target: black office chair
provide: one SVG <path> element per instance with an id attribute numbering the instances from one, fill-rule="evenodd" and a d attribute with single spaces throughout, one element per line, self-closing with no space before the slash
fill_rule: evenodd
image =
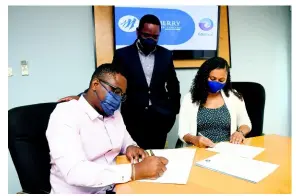
<path id="1" fill-rule="evenodd" d="M 253 82 L 232 82 L 232 88 L 237 90 L 238 92 L 242 94 L 244 99 L 247 111 L 252 124 L 252 128 L 251 132 L 245 137 L 252 137 L 259 136 L 263 135 L 263 128 L 264 114 L 266 95 L 264 87 L 261 84 Z"/>
<path id="2" fill-rule="evenodd" d="M 261 84 L 252 82 L 232 82 L 232 88 L 237 90 L 238 92 L 242 94 L 244 99 L 247 111 L 252 124 L 252 128 L 251 132 L 245 137 L 252 137 L 259 136 L 263 135 L 263 126 L 264 116 L 265 102 L 266 96 L 264 87 Z M 182 141 L 178 138 L 175 148 L 180 148 L 182 145 Z"/>
<path id="3" fill-rule="evenodd" d="M 8 111 L 8 147 L 14 164 L 24 193 L 39 194 L 49 193 L 51 188 L 49 179 L 50 173 L 50 163 L 49 148 L 45 134 L 47 127 L 50 115 L 56 107 L 57 103 L 43 103 L 41 104 L 30 105 L 14 108 Z"/>

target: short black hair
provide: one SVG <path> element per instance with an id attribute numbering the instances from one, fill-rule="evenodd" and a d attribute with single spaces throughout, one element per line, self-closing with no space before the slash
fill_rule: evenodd
<path id="1" fill-rule="evenodd" d="M 227 78 L 226 83 L 223 89 L 224 92 L 227 97 L 229 97 L 229 91 L 231 91 L 241 100 L 243 100 L 242 95 L 233 89 L 232 90 L 230 71 L 228 62 L 223 58 L 219 57 L 214 57 L 207 60 L 202 64 L 193 80 L 192 85 L 190 91 L 191 93 L 192 103 L 198 103 L 201 105 L 205 104 L 208 96 L 208 89 L 209 91 L 208 82 L 208 78 L 211 71 L 215 69 L 225 69 L 226 67 L 227 74 Z"/>
<path id="2" fill-rule="evenodd" d="M 104 63 L 106 64 L 101 64 L 101 65 L 97 67 L 92 75 L 90 83 L 91 86 L 92 81 L 95 79 L 103 78 L 107 75 L 111 76 L 115 76 L 115 74 L 121 74 L 118 68 L 118 66 L 113 65 L 115 64 L 108 63 Z"/>
<path id="3" fill-rule="evenodd" d="M 145 23 L 154 24 L 159 26 L 161 32 L 161 25 L 160 21 L 156 16 L 151 14 L 146 14 L 148 15 L 144 15 L 140 20 L 139 25 L 138 29 L 139 27 L 139 30 L 143 29 Z"/>

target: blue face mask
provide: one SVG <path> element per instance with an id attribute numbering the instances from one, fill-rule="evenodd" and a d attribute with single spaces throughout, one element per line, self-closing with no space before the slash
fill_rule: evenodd
<path id="1" fill-rule="evenodd" d="M 144 53 L 148 53 L 152 52 L 155 48 L 157 44 L 157 43 L 154 39 L 150 38 L 145 38 L 139 37 L 140 42 L 142 46 L 142 48 L 141 48 Z"/>
<path id="2" fill-rule="evenodd" d="M 121 102 L 121 96 L 118 95 L 111 91 L 108 91 L 107 95 L 106 95 L 104 100 L 100 101 L 100 106 L 101 106 L 103 110 L 107 117 L 108 116 L 112 116 L 116 110 L 118 110 L 120 106 Z"/>
<path id="3" fill-rule="evenodd" d="M 216 93 L 220 91 L 224 87 L 226 83 L 222 83 L 215 81 L 208 81 L 209 91 L 209 92 L 214 93 Z"/>
<path id="4" fill-rule="evenodd" d="M 157 43 L 154 39 L 150 38 L 145 38 L 147 39 L 142 39 L 142 45 L 145 47 L 153 49 L 156 47 Z"/>

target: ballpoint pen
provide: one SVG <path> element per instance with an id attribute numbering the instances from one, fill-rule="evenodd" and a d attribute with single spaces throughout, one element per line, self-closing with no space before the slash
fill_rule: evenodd
<path id="1" fill-rule="evenodd" d="M 206 138 L 208 137 L 206 137 L 202 134 L 199 132 L 198 131 L 198 135 L 203 137 Z M 214 147 L 216 145 L 214 144 L 215 145 L 211 146 L 209 147 Z"/>
<path id="2" fill-rule="evenodd" d="M 198 133 L 199 136 L 206 137 L 204 135 L 199 132 Z"/>

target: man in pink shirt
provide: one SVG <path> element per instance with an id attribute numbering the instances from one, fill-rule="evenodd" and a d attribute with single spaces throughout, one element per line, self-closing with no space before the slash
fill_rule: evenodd
<path id="1" fill-rule="evenodd" d="M 125 95 L 127 83 L 126 79 L 110 64 L 103 64 L 96 70 L 92 76 L 88 92 L 80 96 L 79 100 L 73 100 L 58 104 L 52 114 L 51 114 L 46 134 L 50 150 L 51 164 L 50 178 L 51 188 L 51 193 L 85 193 L 89 194 L 94 193 L 107 193 L 113 190 L 114 184 L 127 182 L 131 180 L 157 178 L 161 176 L 166 170 L 167 159 L 162 157 L 150 156 L 135 143 L 127 131 L 122 118 L 121 114 L 118 110 L 121 102 L 125 100 Z M 120 154 L 126 154 L 127 158 L 134 164 L 126 164 L 116 165 L 115 158 Z M 142 158 L 142 162 L 138 162 L 139 158 Z"/>

